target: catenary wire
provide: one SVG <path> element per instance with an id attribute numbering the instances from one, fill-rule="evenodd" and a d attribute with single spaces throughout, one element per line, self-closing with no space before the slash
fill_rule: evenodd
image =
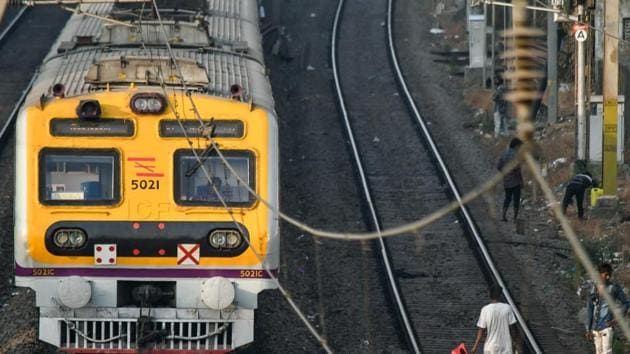
<path id="1" fill-rule="evenodd" d="M 399 236 L 406 233 L 415 232 L 427 226 L 433 222 L 449 214 L 472 201 L 483 194 L 489 191 L 502 182 L 503 177 L 518 166 L 518 162 L 514 161 L 506 166 L 505 170 L 498 173 L 491 177 L 488 181 L 461 197 L 461 204 L 456 201 L 452 202 L 421 218 L 415 221 L 387 229 L 384 229 L 380 232 L 343 232 L 329 231 L 315 228 L 289 216 L 272 205 L 247 185 L 243 186 L 262 203 L 266 205 L 269 209 L 285 221 L 302 230 L 318 237 L 342 240 L 365 241 L 365 240 L 376 239 L 380 236 L 385 237 Z M 225 165 L 232 174 L 237 173 L 228 162 L 220 150 L 215 150 Z M 213 139 L 209 138 L 210 143 L 217 149 L 218 145 Z M 240 182 L 244 183 L 240 176 L 234 175 Z"/>
<path id="2" fill-rule="evenodd" d="M 269 207 L 270 210 L 275 210 L 278 215 L 283 215 L 282 213 L 271 205 L 259 195 L 244 181 L 240 177 L 236 171 L 232 167 L 224 156 L 215 140 L 211 136 L 207 136 L 214 149 L 221 159 L 224 164 L 241 184 L 247 188 L 249 192 L 262 202 Z M 408 231 L 416 231 L 438 219 L 451 213 L 459 208 L 460 204 L 456 203 L 452 203 L 451 207 L 442 208 L 442 213 L 433 214 L 431 218 L 421 220 L 420 225 L 411 225 L 411 228 L 400 230 L 391 234 L 390 236 L 405 233 Z M 212 182 L 211 177 L 202 162 L 196 151 L 193 148 L 193 153 L 203 172 L 216 194 L 221 195 Z M 195 116 L 203 126 L 203 121 L 193 100 L 187 88 L 180 71 L 180 74 L 186 95 L 191 102 Z M 321 233 L 285 215 L 284 216 L 285 220 L 306 231 L 314 234 Z M 315 329 L 311 327 L 305 316 L 301 315 L 302 320 L 309 328 L 313 334 L 322 345 L 327 349 L 327 344 L 325 340 L 316 333 Z M 487 188 L 482 193 L 491 189 L 502 180 L 503 175 L 500 173 L 486 185 Z M 346 233 L 337 234 L 338 238 L 344 239 L 353 238 L 353 235 Z M 266 269 L 270 275 L 277 283 L 282 293 L 284 289 L 267 268 Z M 228 211 L 233 219 L 233 213 L 230 207 L 223 201 L 221 202 Z M 365 234 L 355 234 L 354 237 L 356 239 L 366 240 Z M 177 112 L 173 111 L 183 131 L 186 133 Z M 249 245 L 262 263 L 262 258 L 253 248 L 251 244 Z M 283 293 L 292 306 L 294 305 L 287 293 Z M 176 62 L 175 58 L 167 43 L 172 60 Z M 376 238 L 380 237 L 377 231 L 370 238 Z M 516 163 L 511 166 L 507 167 L 514 169 L 517 165 Z M 191 146 L 193 144 L 187 136 L 186 137 Z M 158 13 L 158 20 L 161 24 L 161 19 Z M 162 27 L 163 33 L 166 39 L 165 31 Z M 176 70 L 179 70 L 178 66 L 175 64 Z M 239 223 L 237 226 L 241 232 Z M 298 311 L 295 306 L 294 310 Z M 475 197 L 481 194 L 480 192 Z M 462 200 L 464 204 L 466 202 Z"/>
<path id="3" fill-rule="evenodd" d="M 340 232 L 336 232 L 318 229 L 310 226 L 286 214 L 272 205 L 249 186 L 249 184 L 240 177 L 222 153 L 216 140 L 211 136 L 206 136 L 209 142 L 226 167 L 234 176 L 255 198 L 266 206 L 271 211 L 287 222 L 298 228 L 315 236 L 343 240 L 366 240 L 379 238 L 379 232 L 366 232 L 362 233 Z M 392 228 L 381 230 L 380 235 L 384 237 L 388 237 L 395 236 L 410 232 L 415 232 L 428 225 L 432 222 L 445 216 L 458 209 L 461 205 L 456 202 L 452 202 L 432 213 L 418 220 Z M 468 203 L 493 188 L 500 183 L 505 175 L 518 166 L 517 161 L 508 165 L 505 170 L 496 174 L 478 189 L 472 191 L 462 197 L 462 204 Z M 201 127 L 205 124 L 201 118 L 195 103 L 190 94 L 183 80 L 182 81 L 186 94 L 193 108 L 193 112 Z M 170 51 L 171 57 L 174 61 L 174 54 Z M 189 138 L 189 144 L 192 144 Z"/>
<path id="4" fill-rule="evenodd" d="M 214 147 L 218 155 L 229 170 L 249 191 L 253 195 L 281 218 L 299 228 L 316 236 L 339 239 L 354 240 L 363 240 L 380 237 L 378 233 L 355 233 L 333 232 L 316 229 L 286 215 L 276 208 L 272 206 L 245 183 L 242 180 L 223 155 L 213 137 L 207 137 L 209 141 Z M 460 208 L 460 204 L 453 202 L 433 213 L 417 221 L 382 231 L 381 236 L 385 237 L 397 235 L 413 231 L 416 231 L 438 219 Z M 462 204 L 466 204 L 493 188 L 500 183 L 503 176 L 518 165 L 518 161 L 510 165 L 502 172 L 494 175 L 490 180 L 462 197 Z M 584 259 L 580 258 L 580 262 L 584 264 L 593 280 L 598 283 L 600 279 L 592 274 L 597 274 L 592 264 L 586 264 Z M 619 322 L 623 322 L 622 328 L 627 338 L 630 338 L 627 328 L 627 324 L 616 312 Z M 203 122 L 189 93 L 187 91 L 187 95 L 191 101 L 195 115 L 200 122 Z M 547 182 L 543 180 L 538 182 L 549 188 Z M 615 37 L 604 31 L 605 34 L 615 38 Z M 170 46 L 167 45 L 171 54 Z M 574 250 L 576 246 L 572 243 Z"/>
<path id="5" fill-rule="evenodd" d="M 393 35 L 392 15 L 393 11 L 393 0 L 388 0 L 388 9 L 387 30 L 389 53 L 396 75 L 397 80 L 402 90 L 410 108 L 413 112 L 413 116 L 421 129 L 427 143 L 430 147 L 439 169 L 447 182 L 456 202 L 461 201 L 461 195 L 453 178 L 424 120 L 408 87 L 403 73 L 399 65 Z M 511 308 L 531 349 L 536 353 L 543 353 L 539 346 L 522 314 L 497 267 L 491 257 L 489 252 L 471 215 L 467 208 L 461 203 L 460 211 L 467 224 L 471 234 L 476 242 L 478 248 L 495 282 L 501 286 L 503 295 Z"/>
<path id="6" fill-rule="evenodd" d="M 610 307 L 626 338 L 630 340 L 630 327 L 621 310 L 602 281 L 600 276 L 594 265 L 576 234 L 569 222 L 568 218 L 564 214 L 549 185 L 540 172 L 540 166 L 531 153 L 526 152 L 524 158 L 531 172 L 543 191 L 553 211 L 555 216 L 560 223 L 565 234 L 578 259 L 586 269 L 589 276 L 595 283 L 597 287 L 606 288 L 606 290 L 602 292 L 609 307 Z"/>
<path id="7" fill-rule="evenodd" d="M 459 203 L 453 202 L 422 218 L 412 222 L 388 229 L 384 229 L 379 232 L 365 232 L 361 233 L 349 232 L 337 232 L 318 229 L 296 219 L 286 214 L 271 204 L 261 196 L 242 179 L 227 160 L 220 150 L 219 145 L 213 137 L 208 135 L 206 138 L 225 166 L 234 176 L 255 198 L 266 206 L 271 211 L 282 219 L 303 231 L 310 233 L 314 236 L 325 238 L 344 240 L 359 240 L 363 241 L 383 237 L 388 237 L 400 235 L 410 232 L 414 232 L 447 215 L 461 207 Z M 500 183 L 505 175 L 518 166 L 518 162 L 507 165 L 505 170 L 496 174 L 485 183 L 478 189 L 473 190 L 462 197 L 462 205 L 470 202 Z M 175 64 L 174 65 L 182 79 L 182 84 L 185 94 L 190 102 L 194 116 L 199 123 L 201 129 L 205 125 L 189 90 L 181 73 L 170 44 L 167 43 L 169 55 Z M 165 38 L 166 36 L 165 30 L 162 28 Z M 159 23 L 161 18 L 158 13 Z"/>
<path id="8" fill-rule="evenodd" d="M 280 217 L 291 224 L 318 237 L 352 240 L 364 240 L 379 237 L 378 233 L 356 233 L 332 232 L 316 229 L 286 215 L 276 208 L 272 206 L 245 183 L 231 166 L 222 154 L 213 138 L 209 136 L 206 137 L 213 146 L 224 164 L 230 171 L 253 195 L 273 212 Z M 381 236 L 385 237 L 397 235 L 412 231 L 416 231 L 438 219 L 460 208 L 460 204 L 453 202 L 448 205 L 429 215 L 414 222 L 390 229 L 381 231 Z M 466 204 L 492 189 L 501 182 L 502 177 L 518 166 L 518 162 L 514 162 L 503 171 L 493 176 L 489 181 L 473 190 L 462 197 L 461 203 Z M 587 255 L 579 257 L 592 278 L 597 284 L 601 283 L 595 269 Z M 545 191 L 548 199 L 553 200 L 553 194 L 544 178 L 536 171 L 534 172 L 538 182 Z M 625 336 L 630 338 L 627 324 L 621 315 L 617 306 L 612 306 L 613 311 L 620 322 Z M 555 209 L 556 217 L 560 220 L 567 235 L 575 235 L 565 217 Z M 193 111 L 198 120 L 203 123 L 190 94 L 187 94 L 193 107 Z M 581 246 L 576 238 L 570 243 L 577 253 Z M 627 42 L 600 29 L 590 26 L 596 30 L 600 30 L 605 34 L 622 41 Z M 310 323 L 302 316 L 302 321 L 310 327 Z M 282 293 L 286 298 L 292 303 L 288 294 Z M 607 301 L 611 300 L 609 294 L 605 294 Z M 226 207 L 232 216 L 231 207 Z M 186 85 L 182 76 L 182 84 Z M 172 51 L 168 45 L 171 56 Z M 206 175 L 205 165 L 203 169 Z M 216 186 L 212 188 L 216 191 Z"/>
<path id="9" fill-rule="evenodd" d="M 244 237 L 245 241 L 269 276 L 276 285 L 294 311 L 327 353 L 333 352 L 326 341 L 317 331 L 292 299 L 288 292 L 273 273 L 260 254 L 253 246 L 249 239 Z M 212 179 L 205 165 L 201 159 L 196 149 L 192 148 L 192 143 L 178 113 L 171 104 L 169 104 L 175 117 L 183 132 L 186 139 L 191 146 L 191 150 L 201 169 L 223 206 L 228 212 L 233 222 L 241 234 L 245 234 L 235 217 L 232 209 L 227 204 L 225 200 L 212 181 Z M 167 47 L 172 60 L 180 78 L 186 95 L 190 99 L 196 117 L 201 120 L 201 118 L 188 89 L 184 77 L 173 53 L 164 27 L 156 0 L 152 1 L 161 30 Z M 166 100 L 171 97 L 167 95 Z M 164 82 L 162 77 L 162 84 Z"/>
<path id="10" fill-rule="evenodd" d="M 549 185 L 542 175 L 540 165 L 532 155 L 532 149 L 535 147 L 532 142 L 533 134 L 520 134 L 525 143 L 519 154 L 520 159 L 524 159 L 546 197 L 569 242 L 579 261 L 585 268 L 588 274 L 598 287 L 605 287 L 595 267 L 575 233 L 555 198 Z M 512 98 L 513 103 L 518 107 L 528 109 L 517 109 L 517 117 L 518 121 L 517 132 L 527 132 L 533 129 L 532 118 L 532 113 L 528 106 L 526 100 Z M 613 312 L 626 338 L 630 340 L 630 327 L 607 288 L 603 293 L 606 302 Z M 516 1 L 513 12 L 514 22 L 514 32 L 523 33 L 526 29 L 525 3 L 523 0 Z M 529 55 L 526 49 L 518 51 L 514 58 L 515 74 L 529 69 L 527 61 Z M 515 90 L 515 94 L 526 94 L 528 89 L 527 80 L 522 78 Z M 518 44 L 522 46 L 526 43 L 522 40 Z"/>

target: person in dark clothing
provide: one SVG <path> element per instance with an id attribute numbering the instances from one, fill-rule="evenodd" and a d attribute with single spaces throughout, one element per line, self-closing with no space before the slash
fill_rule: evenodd
<path id="1" fill-rule="evenodd" d="M 520 204 L 520 198 L 523 181 L 520 166 L 518 166 L 504 176 L 503 180 L 505 195 L 503 206 L 502 221 L 507 221 L 506 215 L 511 201 L 514 200 L 514 221 L 516 222 L 518 215 Z M 522 141 L 517 138 L 513 138 L 510 143 L 508 149 L 503 153 L 498 162 L 497 169 L 501 171 L 512 162 L 516 160 L 519 146 L 522 145 Z"/>
<path id="2" fill-rule="evenodd" d="M 579 219 L 584 219 L 584 215 L 583 204 L 584 196 L 586 189 L 597 186 L 596 180 L 594 180 L 589 172 L 585 172 L 576 175 L 569 183 L 566 187 L 565 194 L 562 203 L 563 213 L 566 214 L 566 211 L 569 204 L 571 204 L 574 196 L 576 200 L 577 204 L 578 215 Z"/>

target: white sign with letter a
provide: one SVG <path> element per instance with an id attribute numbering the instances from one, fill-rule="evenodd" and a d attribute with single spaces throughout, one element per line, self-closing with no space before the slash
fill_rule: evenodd
<path id="1" fill-rule="evenodd" d="M 581 27 L 576 30 L 574 34 L 575 39 L 579 42 L 585 42 L 588 36 L 588 32 L 586 27 Z"/>

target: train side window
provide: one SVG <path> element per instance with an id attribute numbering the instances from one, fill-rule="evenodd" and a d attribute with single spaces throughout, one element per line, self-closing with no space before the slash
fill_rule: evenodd
<path id="1" fill-rule="evenodd" d="M 120 200 L 119 173 L 119 154 L 114 150 L 106 149 L 45 149 L 40 153 L 39 188 L 39 199 L 43 204 L 56 205 L 107 205 L 116 203 Z"/>
<path id="2" fill-rule="evenodd" d="M 190 151 L 180 150 L 175 154 L 175 171 L 176 175 L 175 192 L 176 202 L 181 205 L 222 206 L 221 200 L 215 191 L 214 186 L 227 204 L 231 206 L 251 206 L 255 200 L 247 188 L 226 166 L 219 156 L 212 154 L 202 158 L 203 165 L 210 176 L 212 184 L 208 179 L 197 159 Z M 233 168 L 240 179 L 255 190 L 254 165 L 254 156 L 251 152 L 243 151 L 222 151 L 228 164 Z"/>

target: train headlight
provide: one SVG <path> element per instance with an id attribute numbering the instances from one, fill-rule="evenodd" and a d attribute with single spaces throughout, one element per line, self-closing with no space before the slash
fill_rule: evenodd
<path id="1" fill-rule="evenodd" d="M 156 112 L 162 110 L 163 105 L 161 101 L 157 98 L 153 97 L 154 98 L 148 98 L 146 101 L 147 109 L 152 112 Z"/>
<path id="2" fill-rule="evenodd" d="M 239 246 L 241 244 L 242 240 L 241 235 L 237 232 L 233 231 L 228 233 L 226 238 L 226 242 L 227 246 L 231 248 L 235 248 Z"/>
<path id="3" fill-rule="evenodd" d="M 209 238 L 209 242 L 212 247 L 217 248 L 223 248 L 226 244 L 226 233 L 223 231 L 215 231 L 210 234 Z"/>
<path id="4" fill-rule="evenodd" d="M 242 241 L 242 236 L 238 231 L 234 230 L 213 230 L 208 237 L 208 241 L 211 246 L 218 249 L 225 248 L 231 249 L 236 248 L 241 245 Z"/>
<path id="5" fill-rule="evenodd" d="M 69 240 L 71 245 L 76 248 L 82 247 L 85 243 L 86 239 L 85 234 L 80 230 L 74 230 L 70 232 L 70 238 Z"/>
<path id="6" fill-rule="evenodd" d="M 130 106 L 133 112 L 139 114 L 160 114 L 165 110 L 166 106 L 166 101 L 164 97 L 158 94 L 154 93 L 140 93 L 133 96 L 130 103 Z"/>
<path id="7" fill-rule="evenodd" d="M 55 232 L 54 237 L 53 237 L 55 245 L 59 247 L 64 247 L 68 244 L 69 238 L 69 237 L 68 233 L 64 230 L 57 230 L 59 231 Z"/>
<path id="8" fill-rule="evenodd" d="M 139 99 L 134 100 L 132 104 L 133 104 L 133 110 L 137 112 L 146 112 L 148 107 L 147 100 L 142 98 L 137 98 Z"/>
<path id="9" fill-rule="evenodd" d="M 60 229 L 56 230 L 53 236 L 53 241 L 56 246 L 62 248 L 80 248 L 84 246 L 87 240 L 87 237 L 84 231 L 80 229 Z"/>

